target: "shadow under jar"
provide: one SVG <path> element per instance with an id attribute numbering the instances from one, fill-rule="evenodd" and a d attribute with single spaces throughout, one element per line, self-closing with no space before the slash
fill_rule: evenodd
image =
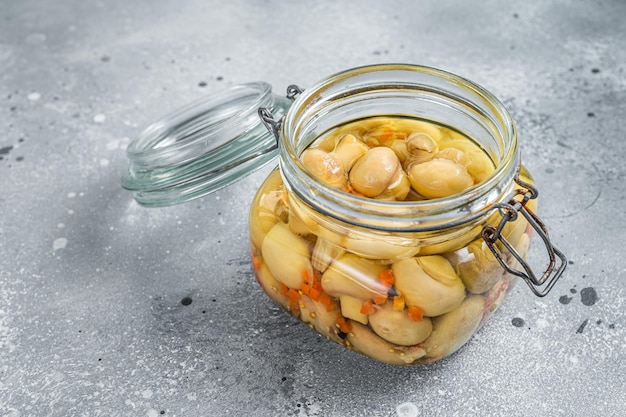
<path id="1" fill-rule="evenodd" d="M 304 90 L 290 85 L 286 98 L 273 94 L 269 85 L 262 82 L 238 85 L 191 103 L 149 126 L 127 147 L 131 164 L 121 183 L 141 205 L 156 208 L 196 199 L 228 185 L 278 157 L 279 165 L 265 180 L 254 197 L 248 216 L 252 263 L 258 283 L 272 300 L 325 337 L 371 358 L 391 364 L 418 365 L 442 359 L 462 347 L 498 307 L 520 276 L 537 296 L 545 296 L 565 270 L 566 257 L 551 244 L 545 226 L 536 215 L 537 191 L 530 175 L 521 164 L 515 124 L 504 107 L 492 94 L 468 80 L 434 68 L 401 64 L 364 66 L 335 74 Z M 545 245 L 548 261 L 537 275 L 526 261 L 532 234 Z"/>
<path id="2" fill-rule="evenodd" d="M 451 354 L 466 343 L 504 299 L 520 275 L 537 295 L 544 296 L 565 269 L 565 258 L 550 243 L 542 223 L 535 217 L 537 192 L 530 174 L 521 165 L 515 125 L 502 104 L 484 89 L 462 78 L 435 69 L 405 65 L 383 65 L 357 68 L 332 76 L 300 94 L 280 123 L 261 112 L 269 129 L 276 134 L 279 145 L 279 168 L 269 175 L 253 200 L 249 220 L 252 259 L 258 283 L 274 301 L 317 332 L 350 349 L 383 362 L 401 365 L 417 365 L 435 361 Z M 537 278 L 525 261 L 533 231 L 538 229 L 551 258 L 547 271 Z"/>

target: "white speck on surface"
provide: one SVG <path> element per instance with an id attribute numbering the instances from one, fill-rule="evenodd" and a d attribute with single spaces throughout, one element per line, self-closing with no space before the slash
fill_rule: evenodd
<path id="1" fill-rule="evenodd" d="M 153 394 L 153 391 L 149 389 L 147 389 L 143 391 L 142 390 L 141 394 L 143 398 L 148 399 L 152 398 Z"/>
<path id="2" fill-rule="evenodd" d="M 27 98 L 32 101 L 36 101 L 40 100 L 41 96 L 41 94 L 37 92 L 33 92 L 29 94 L 28 94 Z"/>
<path id="3" fill-rule="evenodd" d="M 106 118 L 106 115 L 102 114 L 98 114 L 93 117 L 93 121 L 100 124 L 105 122 Z"/>
<path id="4" fill-rule="evenodd" d="M 108 159 L 102 158 L 101 160 L 100 158 L 99 164 L 100 166 L 105 167 L 109 165 L 110 161 Z"/>
<path id="5" fill-rule="evenodd" d="M 119 148 L 119 141 L 117 140 L 110 140 L 106 145 L 107 150 L 115 150 Z"/>
<path id="6" fill-rule="evenodd" d="M 539 318 L 536 322 L 537 327 L 541 329 L 543 329 L 549 327 L 549 323 L 547 320 L 543 318 Z"/>
<path id="7" fill-rule="evenodd" d="M 158 417 L 158 411 L 154 409 L 150 409 L 147 414 L 148 417 Z"/>
<path id="8" fill-rule="evenodd" d="M 65 224 L 63 223 L 58 223 L 57 225 L 58 229 L 59 227 L 60 229 L 65 227 Z"/>
<path id="9" fill-rule="evenodd" d="M 67 198 L 72 198 L 76 197 L 76 193 L 74 192 L 70 192 L 67 194 Z"/>
<path id="10" fill-rule="evenodd" d="M 414 403 L 410 402 L 405 402 L 401 404 L 399 404 L 396 408 L 396 413 L 398 417 L 415 417 L 419 415 L 420 413 L 418 408 Z"/>
<path id="11" fill-rule="evenodd" d="M 65 249 L 68 243 L 68 241 L 66 238 L 62 237 L 55 239 L 53 243 L 53 253 L 54 253 L 58 250 Z"/>

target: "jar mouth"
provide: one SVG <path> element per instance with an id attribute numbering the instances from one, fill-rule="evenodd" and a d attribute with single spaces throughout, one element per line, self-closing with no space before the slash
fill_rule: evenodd
<path id="1" fill-rule="evenodd" d="M 284 120 L 279 144 L 281 169 L 285 172 L 285 182 L 300 199 L 322 213 L 352 225 L 388 231 L 418 231 L 437 230 L 470 222 L 484 215 L 487 209 L 502 198 L 512 187 L 514 178 L 520 163 L 516 128 L 512 118 L 502 103 L 492 94 L 482 87 L 466 79 L 445 71 L 429 67 L 406 64 L 382 64 L 355 68 L 335 74 L 319 82 L 298 96 Z M 373 116 L 402 116 L 415 117 L 454 127 L 480 143 L 495 163 L 495 170 L 484 180 L 463 192 L 446 197 L 417 201 L 386 201 L 357 196 L 332 187 L 314 177 L 302 163 L 300 156 L 306 147 L 323 132 L 342 123 Z"/>
<path id="2" fill-rule="evenodd" d="M 167 115 L 150 125 L 128 145 L 127 154 L 131 162 L 128 171 L 122 178 L 122 187 L 134 192 L 135 199 L 144 206 L 155 207 L 173 205 L 203 196 L 227 185 L 254 171 L 270 161 L 276 156 L 277 141 L 265 128 L 258 116 L 258 108 L 263 107 L 271 109 L 278 115 L 284 114 L 289 106 L 289 101 L 273 94 L 271 86 L 264 82 L 252 82 L 231 87 L 216 93 L 205 96 Z"/>

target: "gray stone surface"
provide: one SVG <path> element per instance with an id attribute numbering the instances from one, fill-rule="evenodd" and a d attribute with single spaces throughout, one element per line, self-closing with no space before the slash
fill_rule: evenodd
<path id="1" fill-rule="evenodd" d="M 626 1 L 373 1 L 351 2 L 321 1 L 70 1 L 0 0 L 0 416 L 27 416 L 618 416 L 626 410 L 626 263 L 624 259 L 626 172 Z M 274 306 L 259 289 L 249 267 L 246 218 L 248 206 L 267 169 L 213 195 L 183 205 L 161 209 L 141 209 L 118 184 L 128 164 L 124 148 L 141 128 L 175 107 L 229 85 L 258 80 L 269 81 L 279 93 L 291 82 L 304 87 L 337 71 L 380 61 L 417 63 L 449 70 L 484 85 L 507 104 L 519 125 L 524 160 L 542 191 L 541 212 L 555 242 L 571 259 L 565 276 L 545 299 L 537 299 L 522 283 L 467 347 L 446 360 L 421 368 L 399 368 L 377 363 L 328 342 Z"/>

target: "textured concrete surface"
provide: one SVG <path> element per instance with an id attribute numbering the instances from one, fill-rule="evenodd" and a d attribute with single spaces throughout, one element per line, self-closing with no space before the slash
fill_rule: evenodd
<path id="1" fill-rule="evenodd" d="M 367 1 L 357 2 L 321 1 L 68 1 L 0 0 L 0 416 L 27 416 L 621 416 L 626 405 L 626 263 L 624 259 L 626 172 L 626 3 L 622 1 Z M 324 340 L 273 305 L 255 284 L 248 261 L 246 217 L 248 205 L 266 170 L 211 196 L 183 205 L 162 209 L 141 209 L 118 183 L 127 166 L 125 146 L 141 128 L 175 107 L 231 84 L 265 79 L 280 93 L 292 82 L 304 87 L 334 72 L 359 65 L 383 62 L 405 62 L 434 66 L 460 74 L 487 87 L 505 102 L 519 124 L 524 161 L 536 178 L 542 195 L 540 211 L 556 244 L 570 257 L 567 273 L 547 297 L 538 300 L 522 283 L 468 346 L 448 359 L 422 368 L 398 368 L 373 362 Z"/>

